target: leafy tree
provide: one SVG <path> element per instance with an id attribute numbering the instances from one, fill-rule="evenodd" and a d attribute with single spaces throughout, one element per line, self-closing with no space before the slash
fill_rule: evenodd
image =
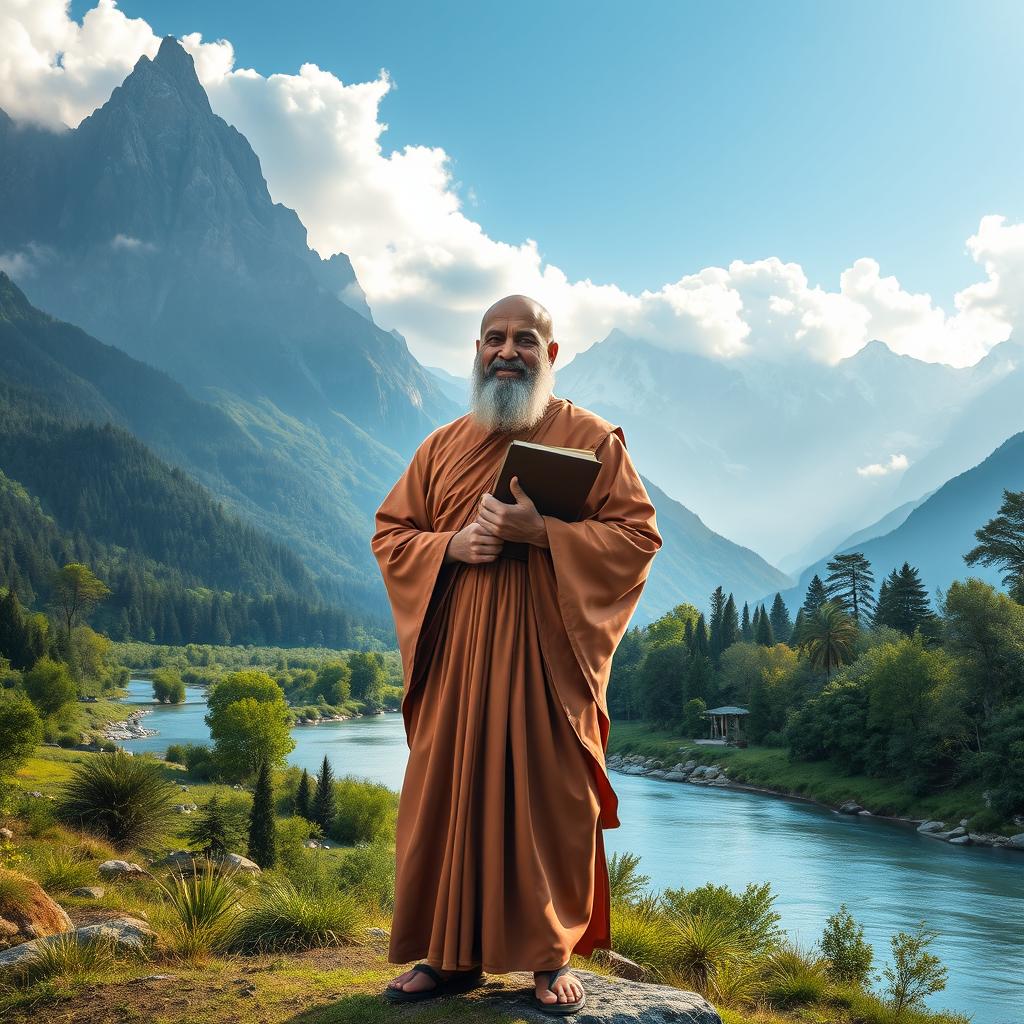
<path id="1" fill-rule="evenodd" d="M 76 623 L 84 620 L 101 600 L 110 595 L 111 591 L 104 582 L 97 578 L 89 567 L 80 563 L 68 563 L 54 573 L 51 582 L 51 602 L 59 613 L 68 636 Z"/>
<path id="2" fill-rule="evenodd" d="M 852 660 L 853 646 L 857 631 L 853 620 L 838 604 L 827 600 L 814 614 L 805 620 L 802 633 L 812 666 L 825 672 L 826 680 L 830 679 L 832 670 Z"/>
<path id="3" fill-rule="evenodd" d="M 893 569 L 880 586 L 874 619 L 875 625 L 886 625 L 899 630 L 909 636 L 918 628 L 927 635 L 935 635 L 938 628 L 937 617 L 930 608 L 928 595 L 917 570 L 905 561 L 899 570 Z"/>
<path id="4" fill-rule="evenodd" d="M 317 783 L 311 810 L 311 820 L 319 824 L 325 835 L 329 834 L 336 814 L 333 771 L 326 754 L 317 777 Z"/>
<path id="5" fill-rule="evenodd" d="M 682 715 L 684 671 L 689 656 L 682 640 L 655 647 L 648 651 L 639 673 L 642 701 L 642 714 L 647 721 L 664 723 L 671 726 L 679 725 Z"/>
<path id="6" fill-rule="evenodd" d="M 815 574 L 810 583 L 807 590 L 802 608 L 805 618 L 812 616 L 817 610 L 828 598 L 827 592 L 823 583 L 819 576 Z"/>
<path id="7" fill-rule="evenodd" d="M 698 696 L 687 701 L 684 707 L 682 729 L 683 735 L 692 738 L 701 738 L 706 731 L 706 720 L 703 716 L 707 708 L 705 701 Z"/>
<path id="8" fill-rule="evenodd" d="M 792 632 L 793 626 L 788 609 L 783 600 L 781 595 L 778 591 L 774 598 L 770 614 L 770 620 L 775 642 L 788 643 Z"/>
<path id="9" fill-rule="evenodd" d="M 864 929 L 849 913 L 845 904 L 841 904 L 839 910 L 828 918 L 819 946 L 828 963 L 829 973 L 836 981 L 861 985 L 868 980 L 873 960 L 873 948 L 864 940 Z"/>
<path id="10" fill-rule="evenodd" d="M 893 936 L 890 941 L 894 963 L 883 971 L 883 977 L 887 983 L 886 992 L 896 1013 L 901 1013 L 904 1009 L 922 1007 L 926 997 L 946 988 L 948 970 L 929 949 L 939 935 L 936 931 L 926 929 L 923 920 L 914 933 L 900 932 Z"/>
<path id="11" fill-rule="evenodd" d="M 975 536 L 979 543 L 963 557 L 968 565 L 982 564 L 1000 566 L 1004 572 L 1002 580 L 1012 598 L 1019 603 L 1024 603 L 1024 491 L 1013 492 L 1004 488 L 1002 503 L 996 516 L 975 532 Z"/>
<path id="12" fill-rule="evenodd" d="M 991 810 L 1002 821 L 1009 820 L 1016 814 L 1024 813 L 1024 702 L 1015 702 L 1004 708 L 993 717 L 984 751 L 975 755 L 970 763 L 971 769 L 987 788 Z"/>
<path id="13" fill-rule="evenodd" d="M 316 673 L 315 692 L 324 696 L 328 703 L 337 706 L 345 704 L 351 697 L 351 669 L 347 662 L 338 662 L 322 666 Z"/>
<path id="14" fill-rule="evenodd" d="M 825 582 L 825 590 L 828 598 L 838 603 L 843 610 L 849 612 L 857 625 L 866 624 L 869 620 L 875 604 L 875 599 L 873 594 L 874 578 L 870 563 L 861 552 L 836 555 L 827 565 L 828 575 Z"/>
<path id="15" fill-rule="evenodd" d="M 759 608 L 759 613 L 756 631 L 756 643 L 762 646 L 772 646 L 776 643 L 771 623 L 768 615 L 765 610 L 763 604 Z"/>
<path id="16" fill-rule="evenodd" d="M 243 780 L 251 777 L 255 765 L 266 759 L 271 768 L 281 766 L 296 744 L 290 733 L 291 715 L 280 686 L 265 673 L 248 670 L 230 674 L 212 688 L 208 700 L 209 710 L 205 717 L 214 743 L 215 760 L 222 774 L 228 779 Z"/>
<path id="17" fill-rule="evenodd" d="M 180 674 L 176 669 L 168 668 L 161 668 L 154 671 L 152 679 L 154 697 L 160 704 L 182 704 L 185 699 L 185 686 Z"/>
<path id="18" fill-rule="evenodd" d="M 309 774 L 304 767 L 297 788 L 295 802 L 295 813 L 300 816 L 311 821 L 311 786 Z"/>
<path id="19" fill-rule="evenodd" d="M 50 718 L 58 715 L 77 700 L 78 693 L 77 688 L 65 664 L 42 657 L 23 677 L 23 684 L 27 694 L 43 718 Z"/>
<path id="20" fill-rule="evenodd" d="M 11 777 L 27 761 L 43 738 L 43 725 L 35 705 L 24 695 L 16 693 L 0 693 L 0 778 Z"/>
<path id="21" fill-rule="evenodd" d="M 351 696 L 372 706 L 382 706 L 382 691 L 387 682 L 387 674 L 382 654 L 378 652 L 353 651 L 349 656 L 348 664 L 351 672 Z"/>
<path id="22" fill-rule="evenodd" d="M 246 832 L 246 812 L 240 805 L 223 801 L 219 796 L 215 795 L 190 818 L 185 835 L 192 848 L 209 858 L 219 858 L 242 847 Z"/>
<path id="23" fill-rule="evenodd" d="M 275 821 L 271 772 L 269 760 L 264 758 L 260 760 L 249 821 L 247 856 L 264 869 L 274 868 L 276 861 Z"/>

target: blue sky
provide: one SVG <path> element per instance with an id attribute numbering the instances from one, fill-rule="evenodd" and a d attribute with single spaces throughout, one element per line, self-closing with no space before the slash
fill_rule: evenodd
<path id="1" fill-rule="evenodd" d="M 651 290 L 706 266 L 773 256 L 802 264 L 812 284 L 834 286 L 840 272 L 860 256 L 872 256 L 909 291 L 926 292 L 948 309 L 954 292 L 980 276 L 963 245 L 986 212 L 1024 219 L 1020 55 L 1024 10 L 1020 3 L 531 3 L 512 5 L 449 3 L 280 3 L 122 0 L 120 10 L 146 19 L 157 33 L 231 39 L 239 66 L 293 74 L 308 60 L 350 82 L 372 80 L 386 67 L 395 85 L 382 106 L 385 148 L 409 143 L 441 146 L 450 154 L 468 215 L 501 241 L 536 238 L 543 256 L 574 278 Z M 75 1 L 71 12 L 78 19 L 91 4 Z"/>

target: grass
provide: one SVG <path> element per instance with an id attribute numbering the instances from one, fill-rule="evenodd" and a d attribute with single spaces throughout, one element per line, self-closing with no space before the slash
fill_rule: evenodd
<path id="1" fill-rule="evenodd" d="M 705 746 L 686 741 L 677 735 L 636 722 L 612 723 L 607 753 L 638 754 L 660 758 L 669 765 L 693 759 L 700 764 L 718 764 L 727 768 L 729 777 L 737 782 L 774 790 L 786 795 L 802 796 L 834 807 L 852 799 L 876 814 L 918 819 L 935 818 L 949 823 L 976 814 L 984 805 L 979 784 L 961 786 L 940 795 L 916 796 L 903 782 L 858 775 L 846 775 L 830 762 L 790 762 L 786 749 L 751 746 L 746 748 Z"/>

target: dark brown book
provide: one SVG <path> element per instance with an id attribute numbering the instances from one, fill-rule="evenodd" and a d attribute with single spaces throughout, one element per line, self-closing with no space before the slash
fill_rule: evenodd
<path id="1" fill-rule="evenodd" d="M 516 503 L 510 488 L 511 477 L 517 476 L 521 487 L 534 503 L 539 513 L 570 522 L 578 520 L 602 465 L 591 450 L 558 447 L 514 439 L 510 444 L 492 492 L 497 499 L 510 504 Z M 527 562 L 530 545 L 525 542 L 504 541 L 501 556 Z"/>

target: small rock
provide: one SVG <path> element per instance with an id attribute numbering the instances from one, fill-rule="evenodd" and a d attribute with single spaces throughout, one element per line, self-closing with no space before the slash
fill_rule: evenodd
<path id="1" fill-rule="evenodd" d="M 610 969 L 613 975 L 617 977 L 635 981 L 644 981 L 647 975 L 646 971 L 642 966 L 612 950 L 598 948 L 593 951 L 593 959 Z"/>
<path id="2" fill-rule="evenodd" d="M 104 879 L 147 877 L 152 877 L 150 872 L 136 864 L 127 862 L 123 860 L 109 860 L 100 864 L 97 870 Z"/>
<path id="3" fill-rule="evenodd" d="M 388 940 L 390 937 L 390 933 L 383 929 L 375 927 L 366 928 L 366 932 L 369 937 L 380 940 Z"/>
<path id="4" fill-rule="evenodd" d="M 256 863 L 249 859 L 234 853 L 229 853 L 224 856 L 222 862 L 226 867 L 236 869 L 240 872 L 254 874 L 259 874 L 263 871 Z"/>
<path id="5" fill-rule="evenodd" d="M 852 799 L 843 803 L 838 809 L 839 813 L 851 815 L 858 815 L 864 808 Z"/>
<path id="6" fill-rule="evenodd" d="M 944 822 L 936 820 L 928 820 L 921 823 L 917 828 L 918 833 L 936 833 L 944 831 L 946 827 Z"/>
<path id="7" fill-rule="evenodd" d="M 103 897 L 105 893 L 104 887 L 79 887 L 72 890 L 69 895 L 75 897 L 94 899 L 99 899 Z"/>
<path id="8" fill-rule="evenodd" d="M 858 816 L 872 816 L 871 812 L 865 809 L 863 809 L 858 812 Z"/>
<path id="9" fill-rule="evenodd" d="M 952 845 L 967 845 L 971 843 L 971 839 L 969 835 L 962 835 L 950 839 L 949 842 Z"/>
<path id="10" fill-rule="evenodd" d="M 3 827 L 5 828 L 0 828 L 0 839 L 7 841 L 14 839 L 14 833 L 9 828 Z"/>

